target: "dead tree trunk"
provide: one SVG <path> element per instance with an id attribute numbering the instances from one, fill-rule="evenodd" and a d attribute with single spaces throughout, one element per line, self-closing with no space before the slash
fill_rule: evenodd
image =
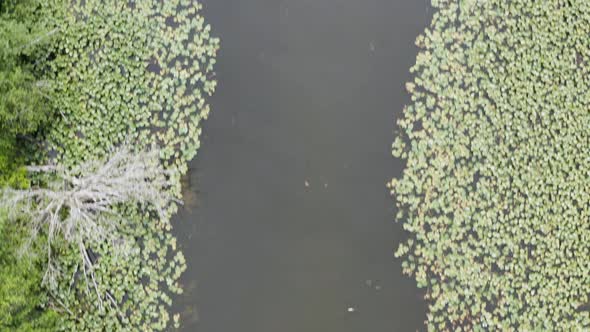
<path id="1" fill-rule="evenodd" d="M 48 238 L 47 253 L 48 265 L 44 280 L 50 286 L 54 285 L 59 273 L 54 265 L 51 244 L 58 235 L 78 247 L 80 255 L 80 263 L 88 282 L 98 292 L 93 270 L 95 262 L 89 256 L 88 244 L 119 240 L 118 231 L 124 218 L 118 217 L 117 208 L 122 204 L 136 204 L 141 208 L 158 214 L 164 218 L 165 209 L 175 199 L 167 190 L 170 185 L 170 173 L 163 168 L 159 156 L 159 149 L 134 153 L 127 147 L 122 147 L 105 160 L 92 160 L 72 168 L 60 166 L 40 166 L 28 167 L 29 172 L 40 173 L 47 181 L 47 185 L 42 187 L 38 186 L 25 190 L 6 189 L 3 193 L 3 198 L 0 204 L 12 212 L 13 216 L 23 215 L 29 218 L 33 240 L 41 230 L 46 233 Z M 99 299 L 104 298 L 97 293 Z"/>

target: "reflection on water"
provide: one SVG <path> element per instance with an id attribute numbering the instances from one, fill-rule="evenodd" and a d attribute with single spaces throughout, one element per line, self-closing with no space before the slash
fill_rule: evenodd
<path id="1" fill-rule="evenodd" d="M 205 125 L 201 151 L 191 167 L 189 184 L 185 189 L 185 202 L 197 202 L 181 210 L 175 221 L 175 230 L 187 258 L 188 269 L 183 278 L 186 293 L 177 299 L 177 311 L 182 313 L 184 331 L 221 332 L 352 332 L 411 331 L 422 329 L 426 306 L 412 280 L 401 275 L 401 264 L 392 255 L 403 236 L 400 226 L 393 223 L 393 203 L 384 185 L 401 171 L 402 165 L 391 157 L 390 150 L 396 118 L 408 100 L 403 88 L 416 55 L 413 41 L 430 20 L 425 1 L 405 0 L 206 0 L 204 12 L 215 32 L 223 41 L 217 67 L 219 87 L 212 101 L 213 113 Z"/>
<path id="2" fill-rule="evenodd" d="M 190 174 L 181 177 L 182 193 L 182 207 L 185 213 L 192 214 L 194 210 L 198 205 L 198 198 L 197 187 L 193 185 Z"/>

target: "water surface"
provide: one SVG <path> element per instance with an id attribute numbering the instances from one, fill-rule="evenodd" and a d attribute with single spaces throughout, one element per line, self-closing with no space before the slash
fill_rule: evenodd
<path id="1" fill-rule="evenodd" d="M 205 125 L 201 149 L 191 167 L 185 194 L 186 206 L 175 219 L 175 231 L 187 259 L 188 269 L 183 278 L 186 291 L 178 300 L 176 309 L 182 311 L 183 331 L 215 332 L 379 332 L 424 330 L 425 306 L 413 280 L 401 274 L 401 262 L 393 257 L 393 252 L 404 235 L 399 225 L 393 223 L 394 207 L 385 185 L 391 177 L 399 176 L 402 165 L 391 157 L 390 149 L 396 120 L 408 98 L 403 89 L 417 52 L 412 42 L 431 18 L 427 3 L 420 0 L 204 0 L 204 15 L 223 42 L 217 65 L 218 89 L 212 100 L 212 115 Z"/>

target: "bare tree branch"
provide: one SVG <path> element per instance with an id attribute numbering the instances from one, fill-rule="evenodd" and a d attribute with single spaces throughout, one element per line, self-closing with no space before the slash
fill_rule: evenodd
<path id="1" fill-rule="evenodd" d="M 50 286 L 55 285 L 56 278 L 60 276 L 60 271 L 53 261 L 51 245 L 56 236 L 61 236 L 67 241 L 78 246 L 80 254 L 80 263 L 88 284 L 92 285 L 98 297 L 100 307 L 103 308 L 103 298 L 108 299 L 113 304 L 114 300 L 110 294 L 101 295 L 94 275 L 95 263 L 89 255 L 87 244 L 98 243 L 105 241 L 120 241 L 119 232 L 122 219 L 116 210 L 122 204 L 137 204 L 140 208 L 157 212 L 162 219 L 166 219 L 166 209 L 172 201 L 177 201 L 169 191 L 171 173 L 164 169 L 159 158 L 159 149 L 134 153 L 127 146 L 115 151 L 107 160 L 92 160 L 71 168 L 59 165 L 33 166 L 27 168 L 29 172 L 49 175 L 49 180 L 43 188 L 38 186 L 25 190 L 4 189 L 1 204 L 15 215 L 27 215 L 30 219 L 31 238 L 35 238 L 41 229 L 45 229 L 48 237 L 47 252 L 48 265 L 43 281 Z"/>

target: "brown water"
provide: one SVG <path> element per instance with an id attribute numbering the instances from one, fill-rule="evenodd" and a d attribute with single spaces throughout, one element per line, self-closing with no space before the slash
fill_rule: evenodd
<path id="1" fill-rule="evenodd" d="M 412 42 L 430 20 L 431 12 L 425 0 L 205 0 L 204 14 L 223 43 L 217 67 L 219 87 L 212 101 L 213 113 L 205 125 L 201 151 L 192 164 L 185 195 L 187 205 L 176 218 L 175 229 L 187 258 L 188 270 L 183 277 L 186 293 L 177 299 L 176 309 L 182 311 L 183 331 L 216 332 L 372 332 L 424 330 L 425 306 L 413 280 L 401 274 L 401 262 L 392 255 L 403 235 L 400 225 L 393 223 L 394 207 L 385 185 L 391 177 L 399 176 L 402 165 L 391 156 L 390 149 L 396 119 L 409 99 L 403 89 L 417 52 Z"/>

